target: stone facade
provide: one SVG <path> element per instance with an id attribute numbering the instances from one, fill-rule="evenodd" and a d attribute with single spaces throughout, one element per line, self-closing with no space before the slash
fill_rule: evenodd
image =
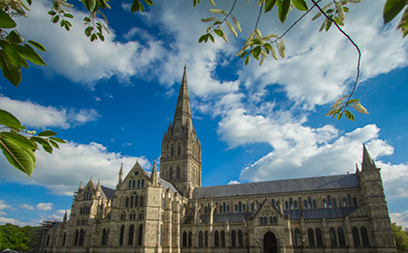
<path id="1" fill-rule="evenodd" d="M 160 177 L 155 162 L 151 173 L 146 172 L 137 162 L 123 179 L 123 167 L 119 169 L 118 183 L 115 189 L 102 186 L 99 181 L 95 184 L 91 178 L 84 188 L 80 185 L 74 199 L 69 220 L 65 215 L 63 222 L 56 222 L 48 226 L 41 245 L 41 252 L 178 252 L 194 253 L 215 252 L 287 253 L 302 252 L 396 252 L 394 236 L 392 231 L 379 168 L 375 165 L 364 145 L 361 169 L 357 168 L 355 173 L 350 174 L 209 187 L 201 187 L 201 145 L 193 126 L 189 100 L 186 74 L 185 69 L 183 76 L 174 119 L 163 136 L 162 147 Z"/>

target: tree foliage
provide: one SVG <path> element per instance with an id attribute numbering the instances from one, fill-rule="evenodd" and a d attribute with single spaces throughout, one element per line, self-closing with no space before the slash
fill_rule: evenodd
<path id="1" fill-rule="evenodd" d="M 33 227 L 28 226 L 22 227 L 21 227 L 7 223 L 8 224 L 2 225 L 0 225 L 0 251 L 8 248 L 11 249 L 19 251 L 27 251 L 30 249 L 31 233 Z"/>
<path id="2" fill-rule="evenodd" d="M 408 250 L 408 236 L 407 232 L 402 230 L 402 226 L 398 226 L 396 223 L 392 223 L 392 228 L 395 235 L 396 244 L 398 252 L 407 252 Z"/>

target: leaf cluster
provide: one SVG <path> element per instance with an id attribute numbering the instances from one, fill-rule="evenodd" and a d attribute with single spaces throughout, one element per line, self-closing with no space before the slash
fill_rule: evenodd
<path id="1" fill-rule="evenodd" d="M 387 1 L 384 7 L 383 14 L 384 24 L 386 24 L 392 21 L 399 13 L 403 11 L 403 13 L 400 21 L 397 28 L 401 30 L 403 34 L 403 38 L 404 37 L 408 34 L 408 1 L 406 0 L 387 0 Z"/>
<path id="2" fill-rule="evenodd" d="M 402 230 L 402 226 L 398 226 L 396 223 L 392 223 L 392 227 L 395 237 L 396 244 L 398 252 L 407 252 L 408 250 L 408 234 Z"/>
<path id="3" fill-rule="evenodd" d="M 41 132 L 37 135 L 32 131 L 27 131 L 25 127 L 21 125 L 18 119 L 8 112 L 4 110 L 0 110 L 0 148 L 10 164 L 12 165 L 29 176 L 31 176 L 35 166 L 36 159 L 34 152 L 39 149 L 40 145 L 47 152 L 51 154 L 53 152 L 53 148 L 59 148 L 59 143 L 65 143 L 64 140 L 57 137 L 55 132 L 47 130 Z"/>
<path id="4" fill-rule="evenodd" d="M 354 121 L 355 118 L 354 115 L 351 111 L 347 110 L 348 107 L 351 107 L 357 111 L 362 114 L 368 114 L 368 112 L 364 106 L 360 103 L 359 99 L 350 99 L 350 95 L 345 95 L 340 98 L 334 103 L 329 111 L 326 115 L 327 116 L 337 117 L 339 121 L 343 115 L 344 114 L 349 120 Z"/>
<path id="5" fill-rule="evenodd" d="M 26 252 L 30 250 L 30 243 L 32 239 L 31 233 L 35 228 L 29 226 L 21 227 L 7 223 L 8 224 L 0 225 L 0 251 L 6 249 L 12 249 L 20 251 L 24 251 Z"/>
<path id="6" fill-rule="evenodd" d="M 0 68 L 3 74 L 16 88 L 22 79 L 21 67 L 28 68 L 28 61 L 38 65 L 46 65 L 42 58 L 34 49 L 34 48 L 40 51 L 46 51 L 45 47 L 39 43 L 31 40 L 25 41 L 25 38 L 15 29 L 17 25 L 12 17 L 21 16 L 26 16 L 25 10 L 30 10 L 23 1 L 17 0 L 13 1 L 2 1 L 0 5 Z M 26 1 L 30 6 L 31 1 Z"/>
<path id="7" fill-rule="evenodd" d="M 53 3 L 52 9 L 47 13 L 52 16 L 51 17 L 51 22 L 56 24 L 59 23 L 61 27 L 64 27 L 69 32 L 72 25 L 68 20 L 69 19 L 73 19 L 74 17 L 70 12 L 70 8 L 74 7 L 73 6 L 72 4 L 68 4 L 65 0 L 54 0 Z"/>

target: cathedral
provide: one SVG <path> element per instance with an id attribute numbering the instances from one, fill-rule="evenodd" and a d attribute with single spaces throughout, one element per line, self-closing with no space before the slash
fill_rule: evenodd
<path id="1" fill-rule="evenodd" d="M 352 174 L 335 175 L 218 186 L 201 187 L 201 144 L 193 126 L 185 68 L 182 80 L 173 121 L 165 132 L 162 141 L 159 174 L 155 160 L 151 173 L 145 171 L 137 161 L 128 174 L 123 176 L 123 166 L 119 169 L 117 186 L 113 190 L 91 180 L 84 186 L 80 185 L 74 196 L 69 219 L 66 214 L 62 222 L 51 222 L 44 225 L 44 233 L 42 238 L 40 252 L 73 253 L 78 252 L 93 252 L 200 253 L 221 252 L 254 253 L 339 252 L 397 252 L 386 201 L 380 172 L 363 144 L 362 165 Z"/>

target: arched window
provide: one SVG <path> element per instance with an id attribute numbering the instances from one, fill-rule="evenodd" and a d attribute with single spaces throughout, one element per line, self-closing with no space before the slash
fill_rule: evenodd
<path id="1" fill-rule="evenodd" d="M 347 207 L 347 203 L 346 198 L 343 198 L 343 207 Z"/>
<path id="2" fill-rule="evenodd" d="M 304 209 L 307 209 L 308 207 L 307 201 L 305 200 L 304 199 L 303 204 Z"/>
<path id="3" fill-rule="evenodd" d="M 130 208 L 133 208 L 134 198 L 132 197 L 134 196 L 130 197 Z"/>
<path id="4" fill-rule="evenodd" d="M 241 230 L 238 230 L 238 245 L 239 247 L 243 247 L 243 234 Z"/>
<path id="5" fill-rule="evenodd" d="M 177 155 L 180 156 L 181 154 L 181 147 L 179 143 L 178 148 Z"/>
<path id="6" fill-rule="evenodd" d="M 332 226 L 329 230 L 330 242 L 332 247 L 336 247 L 337 245 L 337 241 L 336 232 L 334 228 Z"/>
<path id="7" fill-rule="evenodd" d="M 169 179 L 172 180 L 173 180 L 173 170 L 172 166 L 169 170 Z"/>
<path id="8" fill-rule="evenodd" d="M 361 234 L 363 245 L 364 247 L 368 247 L 370 246 L 369 243 L 368 231 L 367 230 L 365 227 L 362 227 L 361 230 Z"/>
<path id="9" fill-rule="evenodd" d="M 316 238 L 317 246 L 319 247 L 323 247 L 323 242 L 322 233 L 320 228 L 316 228 L 315 233 L 316 231 Z"/>
<path id="10" fill-rule="evenodd" d="M 298 247 L 302 246 L 301 236 L 300 231 L 299 229 L 295 229 L 294 233 L 295 237 L 295 243 L 294 243 L 296 247 Z"/>
<path id="11" fill-rule="evenodd" d="M 128 186 L 129 190 L 132 186 L 132 180 L 129 180 Z"/>
<path id="12" fill-rule="evenodd" d="M 289 205 L 290 209 L 293 209 L 293 200 L 291 197 L 289 200 Z"/>
<path id="13" fill-rule="evenodd" d="M 183 247 L 187 247 L 187 232 L 184 231 L 183 234 L 182 241 L 183 239 L 182 245 Z"/>
<path id="14" fill-rule="evenodd" d="M 350 194 L 348 194 L 347 197 L 348 206 L 351 207 L 352 205 L 352 198 Z"/>
<path id="15" fill-rule="evenodd" d="M 357 227 L 353 227 L 352 229 L 352 233 L 353 237 L 354 246 L 361 246 L 361 243 L 358 229 Z"/>
<path id="16" fill-rule="evenodd" d="M 124 241 L 124 234 L 125 228 L 123 224 L 120 229 L 119 244 L 119 245 L 123 245 Z"/>
<path id="17" fill-rule="evenodd" d="M 231 235 L 231 247 L 236 247 L 236 231 L 234 230 L 232 230 Z"/>
<path id="18" fill-rule="evenodd" d="M 139 206 L 138 205 L 138 195 L 135 195 L 134 197 L 135 201 L 134 199 L 135 207 Z"/>
<path id="19" fill-rule="evenodd" d="M 188 247 L 192 247 L 192 233 L 191 230 L 188 234 Z"/>
<path id="20" fill-rule="evenodd" d="M 66 240 L 66 235 L 68 234 L 64 233 L 63 242 L 62 241 L 62 246 L 65 246 Z"/>
<path id="21" fill-rule="evenodd" d="M 353 197 L 353 202 L 354 206 L 357 206 L 357 198 L 355 197 Z"/>
<path id="22" fill-rule="evenodd" d="M 225 232 L 223 231 L 221 231 L 221 247 L 225 247 Z"/>
<path id="23" fill-rule="evenodd" d="M 128 235 L 128 245 L 133 245 L 134 231 L 134 225 L 132 225 L 134 224 L 130 225 Z"/>
<path id="24" fill-rule="evenodd" d="M 345 236 L 344 231 L 342 227 L 340 227 L 337 229 L 339 244 L 339 246 L 346 246 Z"/>
<path id="25" fill-rule="evenodd" d="M 214 236 L 214 247 L 219 247 L 219 232 L 217 231 L 215 231 Z"/>
<path id="26" fill-rule="evenodd" d="M 127 209 L 129 206 L 129 199 L 130 198 L 126 197 L 125 206 Z"/>
<path id="27" fill-rule="evenodd" d="M 79 233 L 78 228 L 75 232 L 75 235 L 74 246 L 78 246 L 79 237 Z"/>
<path id="28" fill-rule="evenodd" d="M 181 174 L 180 171 L 180 167 L 177 167 L 176 172 L 176 179 L 180 179 L 181 175 L 180 177 Z"/>
<path id="29" fill-rule="evenodd" d="M 314 233 L 313 229 L 309 228 L 307 232 L 308 233 L 308 237 L 309 247 L 315 247 Z"/>
<path id="30" fill-rule="evenodd" d="M 203 239 L 204 239 L 203 236 L 203 232 L 201 231 L 199 231 L 199 237 L 198 235 L 199 239 L 199 246 L 198 244 L 199 248 L 202 248 L 204 246 Z"/>
<path id="31" fill-rule="evenodd" d="M 242 212 L 242 205 L 241 201 L 239 201 L 238 208 L 239 208 L 239 212 Z"/>
<path id="32" fill-rule="evenodd" d="M 85 231 L 86 230 L 82 229 L 80 231 L 79 246 L 84 246 L 85 242 Z"/>
<path id="33" fill-rule="evenodd" d="M 141 187 L 144 187 L 144 184 L 145 182 L 143 178 L 141 181 Z"/>
<path id="34" fill-rule="evenodd" d="M 102 237 L 102 243 L 100 244 L 104 245 L 107 245 L 108 243 L 108 231 L 105 227 L 103 230 Z"/>
<path id="35" fill-rule="evenodd" d="M 138 237 L 138 244 L 139 246 L 142 245 L 143 235 L 143 225 L 141 225 L 139 226 Z"/>
<path id="36" fill-rule="evenodd" d="M 207 249 L 208 245 L 208 231 L 205 231 L 204 236 L 204 245 Z"/>
<path id="37" fill-rule="evenodd" d="M 327 197 L 327 205 L 330 209 L 332 206 L 332 202 L 331 197 L 329 194 Z"/>
<path id="38" fill-rule="evenodd" d="M 327 208 L 327 204 L 326 199 L 323 199 L 323 207 L 326 208 Z"/>
<path id="39" fill-rule="evenodd" d="M 143 196 L 140 196 L 140 207 L 143 207 Z"/>
<path id="40" fill-rule="evenodd" d="M 311 197 L 308 197 L 308 208 L 312 208 L 312 201 Z"/>

